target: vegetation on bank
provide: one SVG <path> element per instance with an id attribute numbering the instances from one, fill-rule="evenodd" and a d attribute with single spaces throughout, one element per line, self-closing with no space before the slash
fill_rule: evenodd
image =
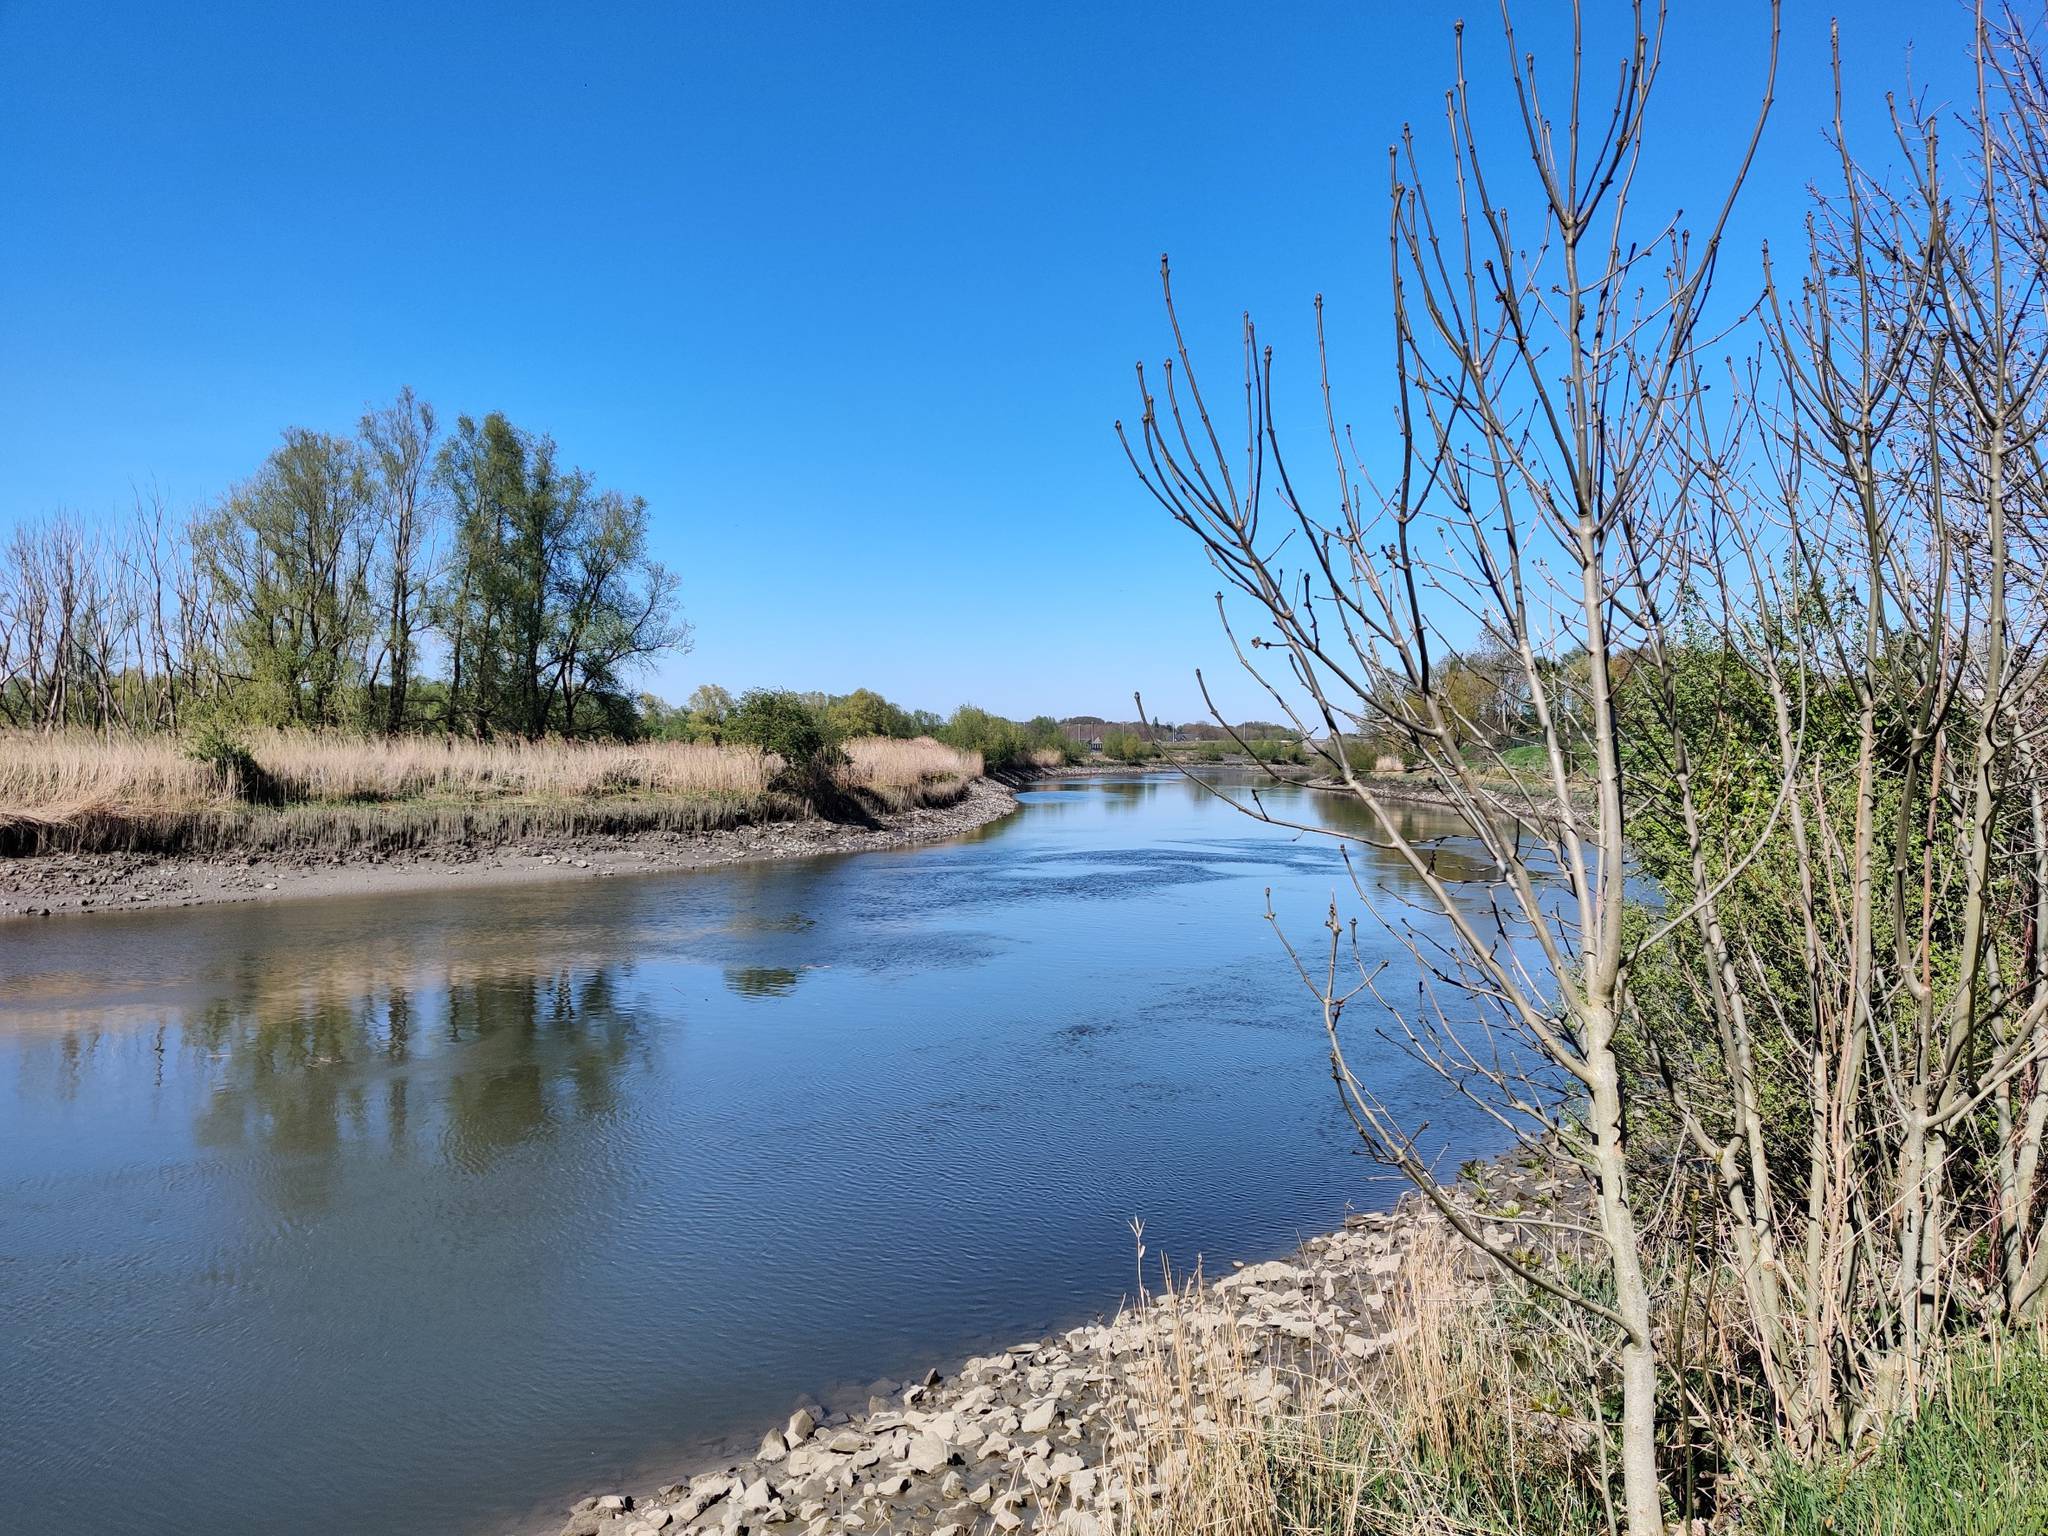
<path id="1" fill-rule="evenodd" d="M 1613 1536 L 1612 1480 L 1617 1407 L 1591 1340 L 1538 1295 L 1504 1281 L 1478 1296 L 1454 1280 L 1462 1255 L 1442 1236 L 1406 1251 L 1385 1321 L 1391 1346 L 1366 1362 L 1314 1350 L 1277 1366 L 1253 1349 L 1238 1315 L 1220 1308 L 1220 1327 L 1175 1330 L 1151 1341 L 1134 1376 L 1131 1426 L 1116 1464 L 1127 1485 L 1159 1491 L 1131 1507 L 1128 1536 Z M 1693 1362 L 1673 1388 L 1674 1423 L 1663 1454 L 1673 1468 L 1672 1531 L 1709 1529 L 1727 1536 L 2034 1536 L 2048 1528 L 2048 1342 L 2037 1330 L 1996 1341 L 1963 1341 L 1935 1362 L 1921 1411 L 1891 1423 L 1860 1446 L 1802 1460 L 1785 1453 L 1750 1402 L 1728 1397 L 1729 1371 L 1747 1357 L 1746 1326 L 1732 1293 L 1697 1271 L 1665 1273 L 1666 1326 Z M 1187 1314 L 1200 1315 L 1200 1282 L 1170 1282 Z M 1270 1370 L 1278 1394 L 1247 1390 Z M 1684 1254 L 1660 1249 L 1658 1262 L 1690 1265 Z"/>
<path id="2" fill-rule="evenodd" d="M 1311 747 L 1370 806 L 1380 792 L 1358 769 L 1384 748 L 1456 810 L 1481 855 L 1456 882 L 1435 829 L 1380 816 L 1382 844 L 1413 881 L 1340 893 L 1314 931 L 1281 934 L 1322 1027 L 1341 1106 L 1368 1153 L 1402 1174 L 1501 1278 L 1493 1313 L 1455 1316 L 1393 1365 L 1426 1381 L 1409 1417 L 1248 1422 L 1239 1436 L 1196 1422 L 1164 1445 L 1162 1466 L 1209 1465 L 1213 1476 L 1162 1530 L 1465 1532 L 2013 1533 L 2041 1530 L 2040 1336 L 2048 1326 L 2048 799 L 2038 758 L 2048 699 L 2043 361 L 2048 349 L 2048 36 L 2019 12 L 1980 9 L 1971 36 L 1976 96 L 1956 109 L 1890 96 L 1892 163 L 1868 166 L 1843 142 L 1786 260 L 1731 297 L 1725 232 L 1780 86 L 1775 8 L 1749 136 L 1700 229 L 1637 211 L 1666 18 L 1648 9 L 1613 33 L 1621 90 L 1530 105 L 1537 65 L 1508 38 L 1503 150 L 1462 64 L 1449 92 L 1449 166 L 1403 155 L 1392 183 L 1394 450 L 1363 464 L 1329 399 L 1314 419 L 1335 483 L 1237 478 L 1230 465 L 1282 463 L 1271 358 L 1245 323 L 1243 445 L 1184 428 L 1226 419 L 1199 381 L 1165 268 L 1171 384 L 1143 372 L 1125 450 L 1152 497 L 1203 545 L 1248 672 L 1329 736 Z M 1441 1175 L 1439 1111 L 1385 1063 L 1390 1044 L 1488 1122 L 1571 1165 L 1589 1208 L 1571 1221 L 1488 1203 Z M 1557 79 L 1600 76 L 1576 27 Z M 1361 922 L 1406 952 L 1395 970 L 1355 937 Z M 1841 75 L 1809 89 L 1842 102 Z"/>
<path id="3" fill-rule="evenodd" d="M 956 801 L 983 770 L 979 757 L 931 740 L 855 739 L 803 762 L 754 743 L 491 741 L 433 737 L 371 738 L 334 732 L 267 729 L 236 738 L 205 732 L 183 741 L 164 735 L 107 740 L 79 733 L 0 733 L 0 853 L 142 851 L 207 853 L 243 847 L 326 849 L 489 843 L 542 834 L 710 829 L 809 815 L 824 792 L 859 816 Z"/>

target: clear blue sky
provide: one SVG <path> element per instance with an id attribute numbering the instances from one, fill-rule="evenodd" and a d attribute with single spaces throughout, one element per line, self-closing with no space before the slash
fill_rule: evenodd
<path id="1" fill-rule="evenodd" d="M 882 691 L 912 706 L 1122 714 L 1134 686 L 1167 719 L 1200 712 L 1190 668 L 1203 664 L 1231 713 L 1268 713 L 1228 667 L 1199 553 L 1132 481 L 1110 429 L 1133 406 L 1132 362 L 1164 353 L 1156 260 L 1171 251 L 1184 310 L 1217 380 L 1234 361 L 1236 315 L 1252 307 L 1288 378 L 1281 404 L 1313 434 L 1311 297 L 1327 292 L 1348 416 L 1376 420 L 1385 355 L 1385 147 L 1407 119 L 1439 146 L 1454 17 L 1466 14 L 1492 120 L 1509 129 L 1491 4 L 1153 4 L 151 5 L 0 0 L 0 523 L 58 508 L 107 515 L 153 479 L 178 506 L 206 502 L 255 467 L 287 424 L 338 430 L 409 382 L 444 413 L 502 411 L 654 509 L 658 554 L 680 569 L 698 646 L 650 681 L 677 699 L 698 682 Z M 1704 208 L 1750 119 L 1763 56 L 1763 0 L 1676 0 L 1649 203 Z M 1729 282 L 1748 282 L 1758 235 L 1795 239 L 1805 180 L 1825 172 L 1826 6 L 1788 0 L 1780 105 L 1739 226 Z M 1951 100 L 1965 89 L 1966 14 L 1958 4 L 1843 3 L 1851 91 L 1871 110 L 1907 65 Z M 1550 41 L 1561 4 L 1523 4 L 1525 40 Z"/>

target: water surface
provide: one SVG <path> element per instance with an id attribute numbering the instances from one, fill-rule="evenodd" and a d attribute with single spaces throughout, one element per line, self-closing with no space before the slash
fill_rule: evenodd
<path id="1" fill-rule="evenodd" d="M 671 1476 L 712 1438 L 757 1429 L 803 1396 L 833 1396 L 1112 1309 L 1132 1284 L 1131 1217 L 1176 1261 L 1266 1257 L 1396 1192 L 1356 1151 L 1331 1092 L 1318 1013 L 1264 919 L 1266 890 L 1292 936 L 1312 943 L 1332 892 L 1350 889 L 1333 843 L 1258 826 L 1177 777 L 1071 782 L 1026 794 L 1020 812 L 968 839 L 929 848 L 576 883 L 53 920 L 0 933 L 0 1525 L 51 1528 L 91 1507 L 167 1534 L 290 1528 L 310 1535 L 527 1529 L 581 1492 Z M 1432 1120 L 1458 1153 L 1485 1143 L 1424 1072 L 1363 1037 L 1358 1062 L 1393 1106 Z M 1335 797 L 1269 790 L 1275 812 L 1310 821 L 1351 812 Z M 1353 848 L 1361 878 L 1400 896 L 1405 882 L 1383 856 Z M 1391 940 L 1361 931 L 1394 967 L 1413 967 Z M 1415 812 L 1418 835 L 1456 830 Z"/>

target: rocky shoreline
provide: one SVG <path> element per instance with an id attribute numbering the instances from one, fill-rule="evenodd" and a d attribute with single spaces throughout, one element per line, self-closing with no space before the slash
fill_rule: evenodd
<path id="1" fill-rule="evenodd" d="M 197 857 L 120 853 L 24 855 L 0 860 L 0 925 L 13 918 L 420 891 L 708 868 L 740 862 L 897 848 L 955 837 L 998 820 L 1017 806 L 1010 788 L 980 778 L 956 802 L 895 813 L 873 828 L 808 819 L 698 832 L 657 831 L 589 836 L 529 837 L 499 845 L 437 846 L 385 852 L 253 853 L 243 856 Z"/>
<path id="2" fill-rule="evenodd" d="M 1195 1339 L 1231 1363 L 1204 1391 L 1264 1413 L 1343 1408 L 1345 1393 L 1368 1393 L 1375 1362 L 1404 1339 L 1418 1255 L 1430 1286 L 1476 1297 L 1494 1283 L 1487 1260 L 1455 1242 L 1445 1218 L 1411 1193 L 1390 1212 L 1352 1215 L 1340 1230 L 1309 1240 L 1287 1259 L 1246 1265 L 1198 1287 L 1148 1297 L 1111 1319 L 971 1358 L 953 1372 L 898 1385 L 879 1383 L 864 1409 L 840 1414 L 807 1402 L 765 1433 L 758 1452 L 640 1495 L 619 1490 L 584 1497 L 571 1508 L 559 1536 L 875 1536 L 1013 1536 L 1021 1531 L 1093 1536 L 1127 1527 L 1136 1501 L 1156 1497 L 1156 1459 L 1135 1453 L 1154 1416 L 1140 1382 L 1177 1340 Z M 1492 1213 L 1559 1211 L 1581 1197 L 1567 1174 L 1547 1162 L 1520 1153 L 1484 1166 L 1459 1187 L 1461 1200 L 1483 1224 Z"/>

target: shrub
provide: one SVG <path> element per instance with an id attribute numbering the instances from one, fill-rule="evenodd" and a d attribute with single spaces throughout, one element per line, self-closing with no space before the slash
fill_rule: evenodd
<path id="1" fill-rule="evenodd" d="M 749 690 L 722 723 L 726 740 L 755 745 L 781 759 L 783 765 L 777 786 L 813 798 L 830 781 L 832 770 L 845 759 L 824 720 L 799 696 L 787 690 Z"/>
<path id="2" fill-rule="evenodd" d="M 1264 764 L 1301 764 L 1307 759 L 1299 742 L 1290 738 L 1251 739 L 1247 744 L 1255 760 Z"/>
<path id="3" fill-rule="evenodd" d="M 1144 762 L 1157 755 L 1157 748 L 1133 732 L 1125 731 L 1113 731 L 1104 735 L 1102 742 L 1103 755 L 1108 758 L 1129 763 Z"/>
<path id="4" fill-rule="evenodd" d="M 186 755 L 211 769 L 223 782 L 236 799 L 258 804 L 278 804 L 282 798 L 279 784 L 257 761 L 245 743 L 219 722 L 209 721 L 196 731 L 186 745 Z"/>

